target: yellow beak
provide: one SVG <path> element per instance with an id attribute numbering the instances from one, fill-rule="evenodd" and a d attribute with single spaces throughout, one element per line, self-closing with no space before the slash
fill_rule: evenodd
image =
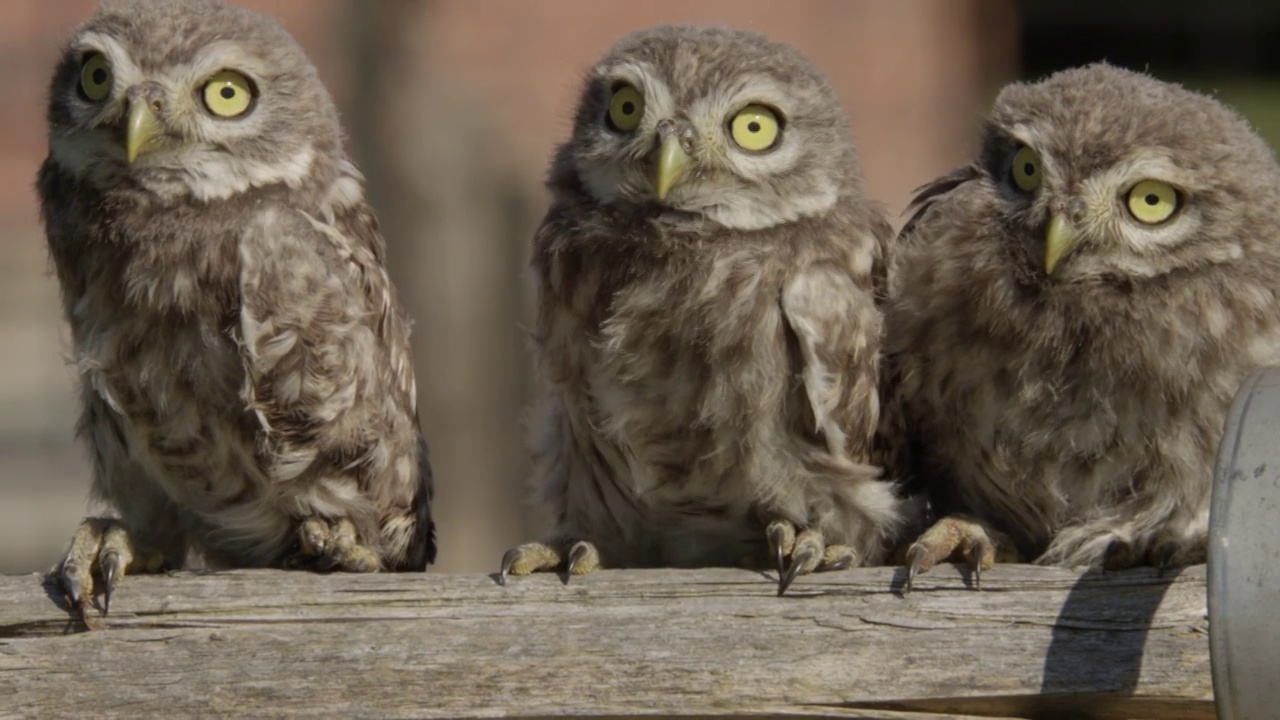
<path id="1" fill-rule="evenodd" d="M 126 154 L 128 162 L 132 164 L 138 156 L 154 149 L 159 139 L 164 135 L 163 129 L 153 112 L 148 102 L 144 100 L 139 100 L 130 105 L 127 119 L 126 132 Z"/>
<path id="2" fill-rule="evenodd" d="M 1053 215 L 1048 227 L 1045 244 L 1045 269 L 1047 274 L 1052 275 L 1061 261 L 1074 250 L 1078 243 L 1080 238 L 1078 231 L 1073 227 L 1060 215 Z"/>
<path id="3" fill-rule="evenodd" d="M 656 183 L 657 196 L 659 200 L 665 199 L 671 189 L 682 178 L 691 162 L 691 159 L 681 146 L 679 139 L 675 134 L 670 134 L 663 139 L 658 159 Z"/>

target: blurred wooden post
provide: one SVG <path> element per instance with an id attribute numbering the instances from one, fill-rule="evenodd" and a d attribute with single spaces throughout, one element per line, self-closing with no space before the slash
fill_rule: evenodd
<path id="1" fill-rule="evenodd" d="M 523 536 L 521 521 L 524 490 L 523 411 L 529 400 L 529 364 L 521 322 L 524 311 L 528 228 L 532 204 L 527 184 L 510 172 L 502 138 L 494 131 L 478 98 L 467 94 L 458 68 L 436 68 L 428 59 L 433 2 L 421 0 L 354 1 L 349 8 L 356 69 L 347 120 L 387 240 L 392 276 L 412 317 L 421 421 L 431 448 L 437 483 L 435 513 L 442 543 L 438 571 L 472 571 L 496 567 L 504 551 Z"/>

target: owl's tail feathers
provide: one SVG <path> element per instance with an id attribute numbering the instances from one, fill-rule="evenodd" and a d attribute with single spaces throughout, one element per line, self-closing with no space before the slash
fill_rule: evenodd
<path id="1" fill-rule="evenodd" d="M 395 569 L 422 571 L 436 560 L 437 552 L 436 530 L 431 511 L 431 506 L 435 490 L 433 472 L 431 467 L 429 447 L 421 432 L 418 437 L 418 464 L 419 486 L 414 498 L 411 509 L 414 519 L 414 534 L 403 560 Z"/>

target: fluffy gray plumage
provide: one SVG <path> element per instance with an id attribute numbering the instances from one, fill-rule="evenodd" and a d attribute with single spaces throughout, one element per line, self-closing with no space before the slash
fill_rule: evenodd
<path id="1" fill-rule="evenodd" d="M 987 122 L 980 156 L 970 165 L 927 186 L 917 199 L 919 211 L 903 233 L 894 267 L 893 300 L 888 315 L 889 345 L 907 425 L 913 428 L 916 472 L 929 483 L 940 511 L 959 515 L 959 525 L 930 531 L 913 551 L 916 568 L 925 569 L 959 545 L 975 565 L 980 547 L 1003 544 L 1023 558 L 1072 566 L 1181 565 L 1204 561 L 1212 467 L 1230 400 L 1251 368 L 1280 361 L 1280 245 L 1277 241 L 1280 171 L 1268 147 L 1239 115 L 1214 100 L 1150 77 L 1102 64 L 1061 72 L 1037 84 L 1013 84 L 1001 93 Z"/>
<path id="2" fill-rule="evenodd" d="M 588 74 L 570 140 L 556 153 L 548 184 L 554 201 L 534 239 L 533 266 L 538 284 L 536 360 L 549 392 L 536 417 L 534 485 L 556 515 L 555 537 L 513 549 L 503 561 L 503 575 L 564 567 L 577 574 L 595 567 L 753 565 L 776 556 L 789 574 L 881 560 L 903 517 L 899 502 L 872 462 L 872 439 L 878 416 L 877 375 L 885 253 L 892 231 L 865 195 L 854 144 L 834 93 L 816 69 L 793 50 L 751 32 L 687 27 L 658 27 L 623 38 Z M 733 128 L 740 112 L 762 106 L 776 117 L 781 130 L 771 147 L 751 151 L 738 145 Z M 683 168 L 663 199 L 661 185 L 673 166 Z M 752 145 L 750 122 L 740 121 L 743 139 Z"/>
<path id="3" fill-rule="evenodd" d="M 182 562 L 188 550 L 198 550 L 216 565 L 334 567 L 347 570 L 422 569 L 436 554 L 429 506 L 433 485 L 425 444 L 418 431 L 407 324 L 384 268 L 384 244 L 362 189 L 362 177 L 345 155 L 335 107 L 303 52 L 275 20 L 212 0 L 107 3 L 74 34 L 53 77 L 49 107 L 49 155 L 39 174 L 39 196 L 81 380 L 81 433 L 92 451 L 94 492 L 118 511 L 118 520 L 90 519 L 77 534 L 61 572 L 69 593 L 82 606 L 90 599 L 95 571 L 111 577 Z"/>

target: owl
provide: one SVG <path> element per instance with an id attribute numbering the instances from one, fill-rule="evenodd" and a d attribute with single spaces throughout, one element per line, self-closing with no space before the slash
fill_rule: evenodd
<path id="1" fill-rule="evenodd" d="M 1116 569 L 1145 563 L 1169 568 L 1205 561 L 1212 467 L 1229 403 L 1250 369 L 1280 361 L 1280 171 L 1269 148 L 1237 113 L 1208 97 L 1143 74 L 1100 64 L 1059 72 L 1036 84 L 1013 84 L 1001 92 L 987 121 L 980 151 L 974 162 L 924 187 L 914 202 L 918 210 L 902 232 L 893 266 L 887 322 L 887 357 L 911 439 L 911 464 L 943 518 L 909 549 L 910 577 L 955 554 L 979 571 L 997 559 Z"/>
<path id="2" fill-rule="evenodd" d="M 534 238 L 532 267 L 537 283 L 535 357 L 547 394 L 534 420 L 534 485 L 556 521 L 553 536 L 508 551 L 499 578 L 561 568 L 570 576 L 601 567 L 778 565 L 780 596 L 798 574 L 879 561 L 904 520 L 900 500 L 871 457 L 879 407 L 878 370 L 889 224 L 865 195 L 853 139 L 833 91 L 817 70 L 794 50 L 752 32 L 667 25 L 626 36 L 588 73 L 570 139 L 557 152 L 547 181 L 553 202 Z"/>
<path id="3" fill-rule="evenodd" d="M 290 567 L 359 571 L 424 569 L 436 552 L 430 509 L 433 484 L 426 445 L 418 429 L 407 322 L 385 269 L 385 246 L 356 168 L 346 156 L 335 107 L 303 52 L 276 21 L 215 0 L 107 3 L 75 32 L 53 74 L 48 109 L 49 152 L 37 178 L 43 221 L 70 331 L 82 406 L 79 430 L 91 453 L 94 493 L 114 509 L 114 517 L 89 518 L 79 528 L 57 573 L 73 607 L 91 606 L 97 577 L 107 612 L 112 587 L 125 575 L 181 564 L 189 552 L 199 552 L 213 566 Z"/>

